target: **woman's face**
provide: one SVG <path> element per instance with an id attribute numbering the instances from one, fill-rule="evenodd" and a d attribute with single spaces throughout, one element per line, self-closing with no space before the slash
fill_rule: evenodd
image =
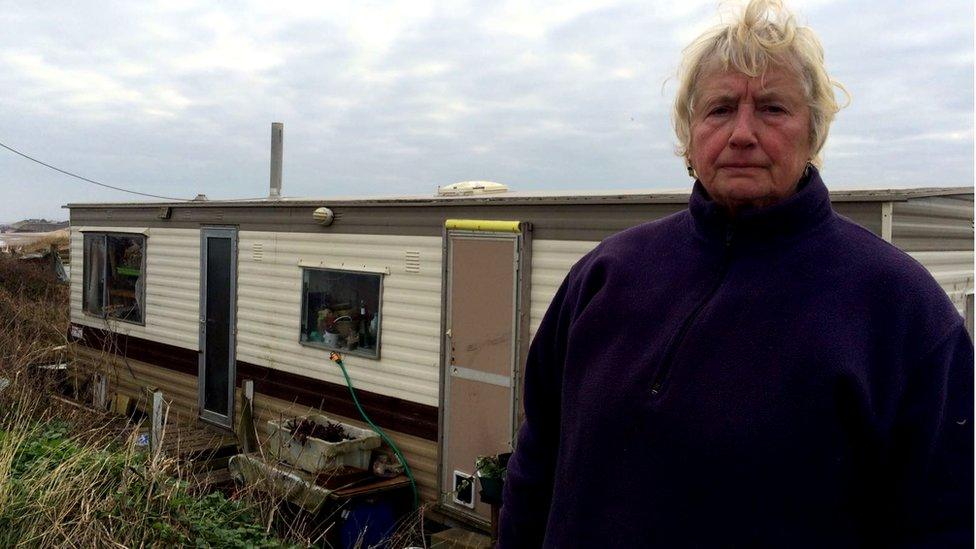
<path id="1" fill-rule="evenodd" d="M 810 114 L 801 82 L 793 71 L 771 66 L 762 77 L 751 78 L 741 73 L 720 70 L 705 73 L 698 82 L 695 98 L 695 110 L 691 123 L 691 142 L 688 152 L 689 161 L 711 198 L 734 212 L 742 206 L 763 207 L 784 199 L 795 192 L 797 183 L 810 157 Z"/>

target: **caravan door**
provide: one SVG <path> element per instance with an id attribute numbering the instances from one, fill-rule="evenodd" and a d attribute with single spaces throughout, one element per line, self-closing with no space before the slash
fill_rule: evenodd
<path id="1" fill-rule="evenodd" d="M 457 221 L 448 221 L 445 238 L 445 329 L 440 410 L 441 414 L 440 489 L 443 508 L 475 522 L 487 523 L 491 515 L 491 507 L 479 501 L 477 480 L 468 490 L 465 479 L 475 475 L 477 456 L 510 452 L 518 418 L 518 388 L 522 321 L 520 317 L 523 279 L 526 275 L 523 249 L 528 225 L 516 222 Z"/>
<path id="2" fill-rule="evenodd" d="M 200 418 L 231 430 L 233 421 L 235 377 L 237 241 L 237 230 L 233 228 L 202 228 L 201 233 L 201 247 L 199 341 L 200 348 L 198 384 Z"/>

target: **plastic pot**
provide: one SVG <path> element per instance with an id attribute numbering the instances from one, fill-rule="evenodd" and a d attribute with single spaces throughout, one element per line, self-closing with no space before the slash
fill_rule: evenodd
<path id="1" fill-rule="evenodd" d="M 502 495 L 504 483 L 504 479 L 495 477 L 479 477 L 481 489 L 479 493 L 482 502 L 488 504 L 502 504 Z"/>

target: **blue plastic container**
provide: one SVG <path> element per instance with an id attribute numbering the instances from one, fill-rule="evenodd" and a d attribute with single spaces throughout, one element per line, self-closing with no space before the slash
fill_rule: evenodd
<path id="1" fill-rule="evenodd" d="M 374 501 L 364 500 L 353 502 L 341 526 L 340 533 L 341 548 L 349 549 L 360 547 L 370 547 L 385 548 L 389 546 L 386 542 L 395 529 L 395 520 L 393 508 L 390 502 L 379 500 Z"/>

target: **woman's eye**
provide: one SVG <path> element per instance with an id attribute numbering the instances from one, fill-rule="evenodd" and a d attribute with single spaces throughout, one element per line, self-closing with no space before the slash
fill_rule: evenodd
<path id="1" fill-rule="evenodd" d="M 708 112 L 709 117 L 710 116 L 727 114 L 731 112 L 730 108 L 726 106 L 719 106 L 711 108 Z"/>
<path id="2" fill-rule="evenodd" d="M 775 114 L 783 114 L 787 112 L 785 108 L 779 105 L 767 105 L 762 108 L 763 111 L 768 113 Z"/>

